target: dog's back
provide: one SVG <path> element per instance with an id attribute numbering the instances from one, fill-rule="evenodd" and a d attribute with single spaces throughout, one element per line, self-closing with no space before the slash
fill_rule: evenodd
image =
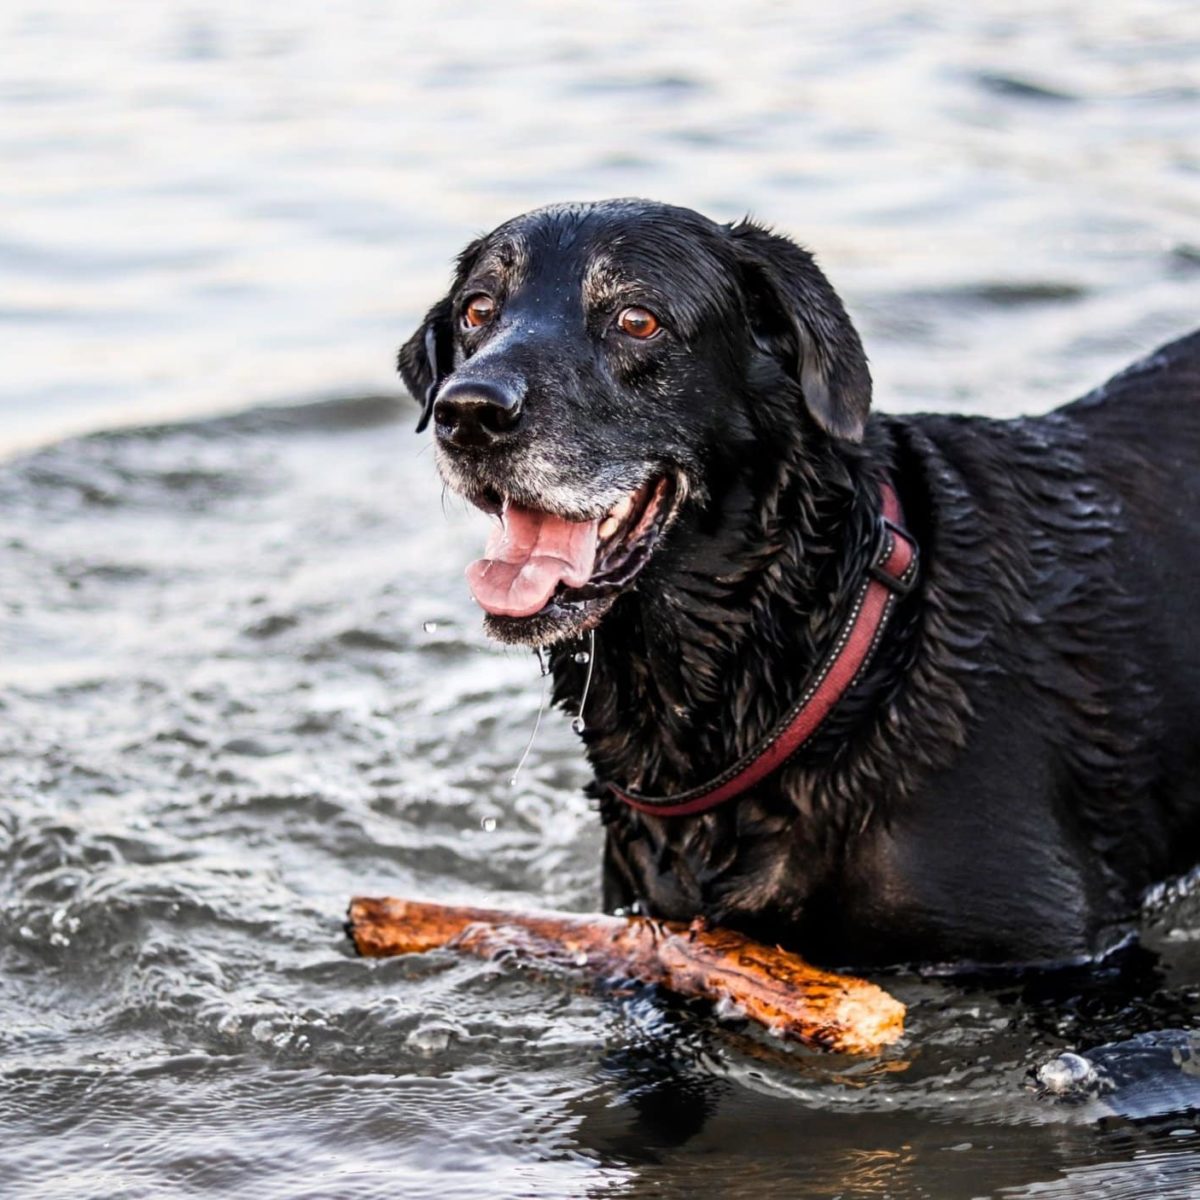
<path id="1" fill-rule="evenodd" d="M 1073 940 L 1080 955 L 1111 946 L 1143 887 L 1200 860 L 1200 522 L 1200 333 L 1157 351 L 1082 399 L 1044 416 L 1007 421 L 939 416 L 883 418 L 898 449 L 925 555 L 925 610 L 939 621 L 935 639 L 958 646 L 957 662 L 933 673 L 947 685 L 956 680 L 968 702 L 960 711 L 962 748 L 946 758 L 849 856 L 838 914 L 822 913 L 836 940 L 859 947 L 858 958 L 894 957 L 897 948 L 939 942 L 967 958 L 982 929 L 992 930 L 986 957 L 1055 960 Z M 934 687 L 914 705 L 913 728 L 950 703 Z M 977 869 L 986 858 L 1008 864 L 1000 877 Z"/>
<path id="2" fill-rule="evenodd" d="M 1182 870 L 1200 860 L 1200 807 L 1195 800 L 1200 787 L 1200 331 L 1157 350 L 1080 400 L 1058 411 L 1086 432 L 1085 459 L 1098 478 L 1122 498 L 1126 529 L 1115 545 L 1122 585 L 1141 600 L 1146 616 L 1143 668 L 1158 695 L 1164 737 L 1160 747 L 1166 784 L 1162 798 L 1174 839 L 1171 867 Z"/>

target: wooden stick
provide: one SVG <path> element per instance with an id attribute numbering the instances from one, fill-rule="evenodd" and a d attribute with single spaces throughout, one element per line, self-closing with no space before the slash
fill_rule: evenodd
<path id="1" fill-rule="evenodd" d="M 647 919 L 543 912 L 518 913 L 400 899 L 356 897 L 350 904 L 348 930 L 360 955 L 389 956 L 446 947 L 490 958 L 506 953 L 583 968 L 599 978 L 635 980 L 660 985 L 683 996 L 731 1004 L 772 1031 L 816 1047 L 852 1053 L 872 1053 L 895 1042 L 903 1033 L 904 1006 L 871 982 L 816 969 L 792 953 L 758 943 L 730 930 Z"/>

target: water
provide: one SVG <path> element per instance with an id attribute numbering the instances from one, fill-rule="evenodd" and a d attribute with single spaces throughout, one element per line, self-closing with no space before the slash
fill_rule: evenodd
<path id="1" fill-rule="evenodd" d="M 460 574 L 483 543 L 484 519 L 443 498 L 390 369 L 395 347 L 445 281 L 448 260 L 469 235 L 528 205 L 569 197 L 644 193 L 731 217 L 751 208 L 815 246 L 864 330 L 883 407 L 1044 410 L 1196 322 L 1200 307 L 1200 16 L 1191 4 L 945 6 L 926 4 L 676 6 L 511 4 L 427 18 L 416 5 L 46 5 L 17 0 L 3 10 L 0 336 L 6 347 L 0 411 L 0 1037 L 0 1193 L 23 1197 L 725 1196 L 1194 1198 L 1200 1194 L 1200 1126 L 1178 1109 L 1197 1078 L 1152 1032 L 1194 1027 L 1200 1006 L 1200 897 L 1178 890 L 1156 906 L 1128 968 L 1041 981 L 888 979 L 911 1009 L 909 1040 L 879 1061 L 858 1062 L 789 1049 L 656 995 L 597 997 L 572 981 L 437 955 L 372 963 L 352 957 L 340 927 L 347 898 L 357 892 L 582 909 L 598 905 L 599 836 L 568 716 L 548 716 L 515 788 L 508 784 L 537 715 L 542 684 L 532 657 L 486 644 Z M 1132 1039 L 1110 1071 L 1115 1090 L 1065 1100 L 1037 1095 L 1029 1075 L 1057 1053 Z"/>

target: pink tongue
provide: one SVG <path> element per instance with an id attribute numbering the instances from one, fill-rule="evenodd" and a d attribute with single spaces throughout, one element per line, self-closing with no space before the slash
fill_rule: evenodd
<path id="1" fill-rule="evenodd" d="M 573 522 L 554 515 L 505 503 L 501 524 L 491 531 L 483 557 L 466 568 L 467 582 L 477 603 L 491 615 L 521 617 L 533 615 L 545 605 L 560 582 L 569 587 L 582 586 L 592 575 L 596 556 L 598 520 Z"/>

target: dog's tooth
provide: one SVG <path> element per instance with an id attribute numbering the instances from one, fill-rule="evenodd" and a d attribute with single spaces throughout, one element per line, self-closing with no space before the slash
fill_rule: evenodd
<path id="1" fill-rule="evenodd" d="M 601 522 L 598 528 L 598 534 L 601 539 L 606 539 L 616 532 L 619 526 L 619 522 L 614 516 L 609 516 Z"/>
<path id="2" fill-rule="evenodd" d="M 611 510 L 609 516 L 619 522 L 627 515 L 632 507 L 632 497 L 626 497 Z"/>

